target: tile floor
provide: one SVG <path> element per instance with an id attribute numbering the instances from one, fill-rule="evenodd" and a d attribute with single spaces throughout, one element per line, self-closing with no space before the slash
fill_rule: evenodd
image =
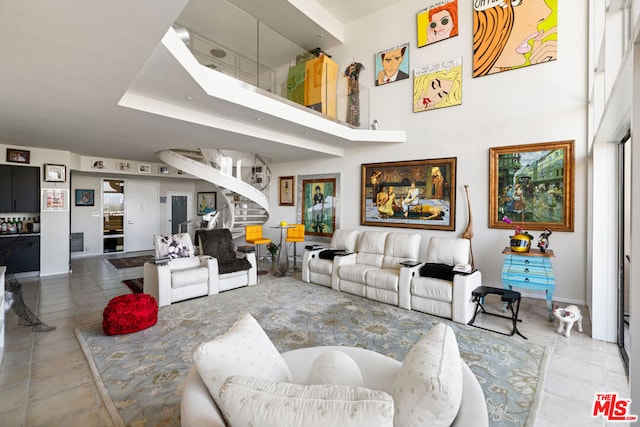
<path id="1" fill-rule="evenodd" d="M 33 309 L 38 308 L 37 315 L 48 324 L 58 326 L 55 330 L 48 332 L 32 332 L 31 328 L 18 325 L 18 318 L 12 310 L 8 312 L 6 318 L 6 351 L 0 371 L 0 425 L 8 427 L 19 426 L 109 426 L 110 420 L 103 406 L 89 369 L 74 333 L 75 326 L 101 322 L 103 309 L 111 298 L 129 292 L 120 280 L 142 276 L 142 267 L 117 270 L 103 256 L 72 260 L 72 274 L 39 278 L 35 277 L 19 277 L 27 305 Z M 578 333 L 575 327 L 570 339 L 558 335 L 549 321 L 544 300 L 523 298 L 519 316 L 524 320 L 518 329 L 532 342 L 547 346 L 551 355 L 544 383 L 544 393 L 536 425 L 541 427 L 606 426 L 601 417 L 593 419 L 591 413 L 595 392 L 616 392 L 625 398 L 629 398 L 629 387 L 617 345 L 589 339 L 591 327 L 588 315 L 584 322 L 584 333 Z M 477 324 L 507 331 L 510 321 L 485 315 Z M 488 297 L 487 302 L 488 307 L 500 308 L 498 297 Z M 271 275 L 259 276 L 261 283 L 271 279 Z M 513 340 L 523 339 L 514 335 Z"/>

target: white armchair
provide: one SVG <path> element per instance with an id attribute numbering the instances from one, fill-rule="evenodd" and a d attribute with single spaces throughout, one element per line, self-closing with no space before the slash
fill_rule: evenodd
<path id="1" fill-rule="evenodd" d="M 160 307 L 184 300 L 201 296 L 216 294 L 218 291 L 213 284 L 215 261 L 211 256 L 195 256 L 192 241 L 187 233 L 167 236 L 154 235 L 155 253 L 156 259 L 169 258 L 168 262 L 160 265 L 149 262 L 144 264 L 143 292 L 155 297 Z"/>
<path id="2" fill-rule="evenodd" d="M 477 287 L 482 285 L 481 273 L 477 271 L 467 274 L 451 272 L 452 267 L 457 264 L 469 264 L 470 246 L 469 240 L 460 238 L 451 238 L 431 237 L 428 245 L 425 265 L 402 269 L 400 282 L 409 288 L 410 300 L 400 301 L 400 307 L 415 310 L 450 319 L 458 323 L 467 324 L 473 316 L 476 306 L 472 300 L 472 291 Z"/>

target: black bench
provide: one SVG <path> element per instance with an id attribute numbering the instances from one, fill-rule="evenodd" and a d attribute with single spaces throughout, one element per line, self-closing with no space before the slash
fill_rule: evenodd
<path id="1" fill-rule="evenodd" d="M 523 338 L 527 339 L 517 328 L 517 322 L 521 322 L 518 316 L 521 298 L 521 293 L 511 290 L 484 286 L 480 286 L 472 291 L 472 300 L 477 303 L 474 315 L 468 324 L 477 328 L 487 330 L 509 336 L 517 334 Z M 479 312 L 494 316 L 512 320 L 513 328 L 510 333 L 505 333 L 482 327 L 474 325 L 476 317 Z M 487 312 L 483 306 L 485 297 L 490 294 L 499 295 L 501 296 L 501 300 L 505 305 L 506 309 L 510 310 L 512 316 L 507 316 L 495 313 Z M 516 307 L 514 308 L 514 302 Z"/>

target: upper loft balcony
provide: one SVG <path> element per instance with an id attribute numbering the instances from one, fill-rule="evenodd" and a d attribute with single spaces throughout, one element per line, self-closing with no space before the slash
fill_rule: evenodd
<path id="1" fill-rule="evenodd" d="M 343 74 L 347 64 L 338 64 L 326 55 L 315 56 L 226 0 L 208 1 L 191 0 L 144 65 L 118 105 L 194 124 L 216 130 L 209 147 L 256 153 L 267 159 L 282 161 L 326 157 L 343 156 L 346 150 L 378 144 L 399 143 L 406 141 L 405 131 L 372 130 L 369 114 L 369 89 L 360 83 L 358 92 L 357 117 L 346 118 L 351 106 L 348 95 L 347 79 Z M 305 74 L 305 64 L 314 63 L 315 76 Z M 311 85 L 316 95 L 308 93 Z"/>

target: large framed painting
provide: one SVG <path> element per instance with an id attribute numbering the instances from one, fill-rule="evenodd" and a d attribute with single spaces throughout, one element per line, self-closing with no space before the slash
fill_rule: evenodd
<path id="1" fill-rule="evenodd" d="M 484 1 L 474 1 L 473 20 L 473 77 L 478 77 L 557 60 L 558 55 L 557 20 L 558 0 L 535 0 L 517 1 L 488 0 Z"/>
<path id="2" fill-rule="evenodd" d="M 319 174 L 317 175 L 302 175 L 298 176 L 298 188 L 297 219 L 298 223 L 304 224 L 305 230 L 305 234 L 309 236 L 315 236 L 317 240 L 330 240 L 334 231 L 338 228 L 340 174 Z"/>
<path id="3" fill-rule="evenodd" d="M 516 224 L 528 230 L 574 231 L 574 141 L 563 141 L 490 148 L 490 183 L 489 228 L 512 229 Z"/>
<path id="4" fill-rule="evenodd" d="M 458 35 L 458 0 L 429 0 L 426 8 L 420 10 L 417 14 L 417 46 L 420 48 L 433 43 L 453 37 Z"/>
<path id="5" fill-rule="evenodd" d="M 361 225 L 398 227 L 455 231 L 456 181 L 456 157 L 450 158 L 362 164 L 361 169 L 362 180 L 361 191 Z"/>

